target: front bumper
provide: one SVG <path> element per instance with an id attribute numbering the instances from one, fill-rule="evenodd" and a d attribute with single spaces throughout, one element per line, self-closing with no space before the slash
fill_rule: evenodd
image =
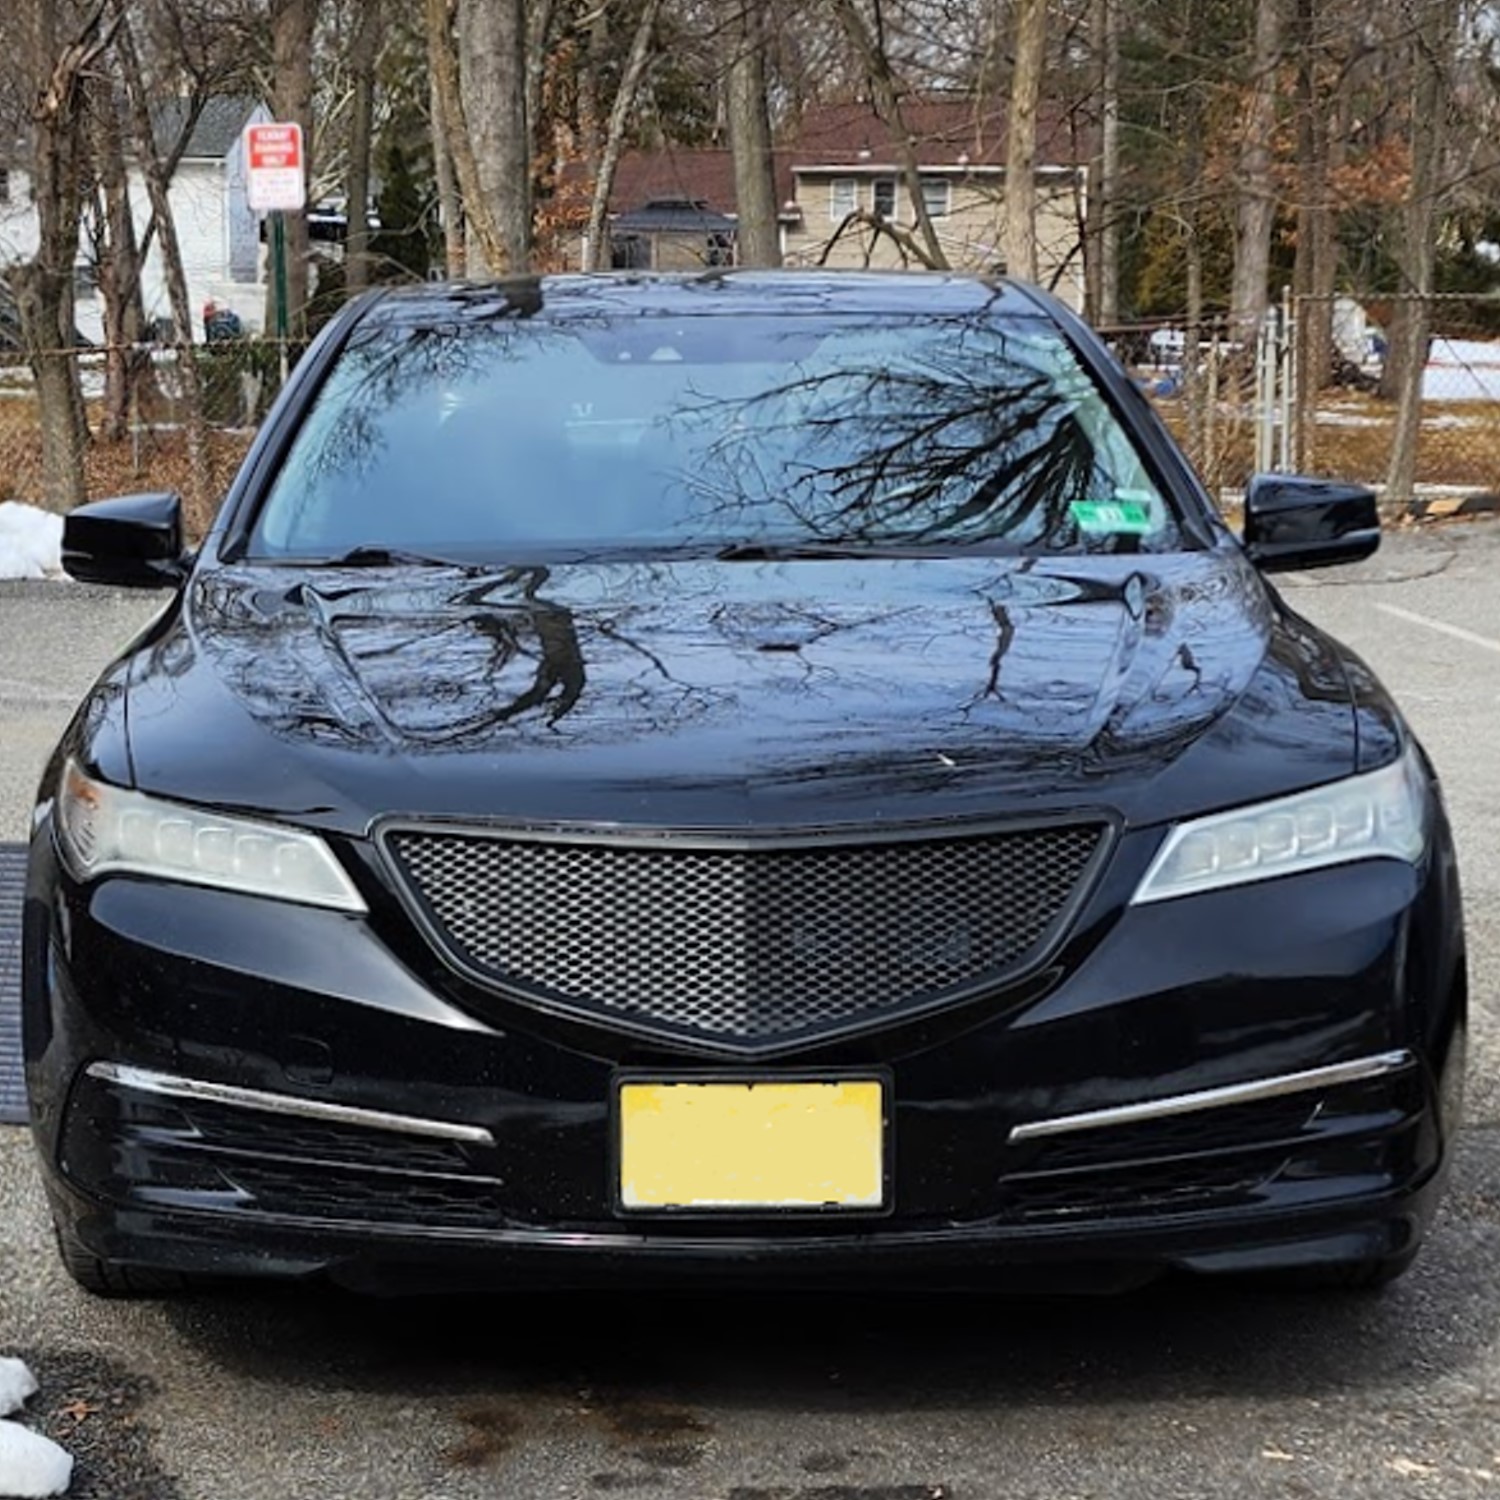
<path id="1" fill-rule="evenodd" d="M 765 1277 L 811 1283 L 963 1271 L 997 1286 L 1028 1271 L 1221 1270 L 1402 1257 L 1415 1250 L 1433 1210 L 1455 1119 L 1465 998 L 1458 901 L 1439 860 L 1423 871 L 1376 862 L 1143 909 L 1109 907 L 1111 921 L 1085 921 L 1051 974 L 949 1013 L 733 1071 L 749 1075 L 880 1070 L 892 1079 L 892 1203 L 882 1216 L 623 1217 L 615 1211 L 609 1095 L 619 1069 L 723 1073 L 723 1061 L 513 1009 L 502 1019 L 377 913 L 368 920 L 216 892 L 117 878 L 81 889 L 56 865 L 45 828 L 34 851 L 26 914 L 25 1016 L 34 1126 L 55 1211 L 85 1248 L 107 1260 L 221 1274 L 330 1275 L 360 1285 L 538 1278 L 554 1282 Z"/>

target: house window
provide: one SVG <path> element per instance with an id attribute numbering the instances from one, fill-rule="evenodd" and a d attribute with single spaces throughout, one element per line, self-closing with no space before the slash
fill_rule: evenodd
<path id="1" fill-rule="evenodd" d="M 923 199 L 929 218 L 947 217 L 951 211 L 950 182 L 945 178 L 925 177 L 920 180 Z M 876 214 L 891 220 L 898 218 L 899 183 L 893 178 L 880 178 L 873 183 L 873 207 Z"/>
<path id="2" fill-rule="evenodd" d="M 945 178 L 937 178 L 923 177 L 920 184 L 925 208 L 930 218 L 939 218 L 948 216 L 951 210 L 951 183 Z"/>
<path id="3" fill-rule="evenodd" d="M 858 185 L 855 178 L 836 178 L 831 181 L 829 199 L 830 219 L 835 222 L 840 222 L 856 210 L 858 198 Z"/>

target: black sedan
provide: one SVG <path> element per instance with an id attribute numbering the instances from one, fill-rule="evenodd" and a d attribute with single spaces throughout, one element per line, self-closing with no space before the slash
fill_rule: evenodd
<path id="1" fill-rule="evenodd" d="M 563 277 L 376 294 L 351 306 L 304 357 L 196 555 L 170 495 L 99 502 L 68 517 L 65 561 L 76 578 L 170 590 L 165 610 L 89 693 L 47 768 L 35 814 L 24 925 L 24 1029 L 35 1135 L 66 1267 L 94 1292 L 154 1292 L 209 1276 L 317 1276 L 367 1288 L 757 1278 L 804 1284 L 904 1277 L 999 1287 L 1267 1269 L 1344 1284 L 1379 1284 L 1410 1264 L 1433 1212 L 1457 1123 L 1466 1007 L 1465 943 L 1452 843 L 1432 768 L 1383 688 L 1357 656 L 1292 612 L 1262 575 L 1365 558 L 1380 537 L 1373 496 L 1355 487 L 1269 476 L 1249 485 L 1243 540 L 1230 532 L 1141 395 L 1077 319 L 1031 288 L 940 276 L 721 273 L 697 278 Z"/>

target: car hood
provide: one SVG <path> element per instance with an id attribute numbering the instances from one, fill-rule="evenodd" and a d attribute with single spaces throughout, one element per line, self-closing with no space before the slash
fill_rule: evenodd
<path id="1" fill-rule="evenodd" d="M 133 662 L 127 712 L 133 777 L 146 791 L 357 831 L 381 813 L 726 827 L 901 821 L 1104 807 L 1137 825 L 1268 796 L 1347 774 L 1355 768 L 1354 717 L 1342 662 L 1334 644 L 1283 608 L 1236 549 L 1155 557 L 604 563 L 472 571 L 204 566 Z"/>

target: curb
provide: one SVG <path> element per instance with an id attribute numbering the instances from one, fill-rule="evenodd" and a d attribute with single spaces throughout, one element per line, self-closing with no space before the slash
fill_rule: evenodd
<path id="1" fill-rule="evenodd" d="M 1500 492 L 1482 492 L 1461 497 L 1447 496 L 1428 498 L 1414 497 L 1403 506 L 1398 504 L 1393 512 L 1402 518 L 1418 521 L 1425 521 L 1484 515 L 1500 515 Z M 1383 518 L 1387 512 L 1387 505 L 1382 502 L 1381 509 Z"/>

